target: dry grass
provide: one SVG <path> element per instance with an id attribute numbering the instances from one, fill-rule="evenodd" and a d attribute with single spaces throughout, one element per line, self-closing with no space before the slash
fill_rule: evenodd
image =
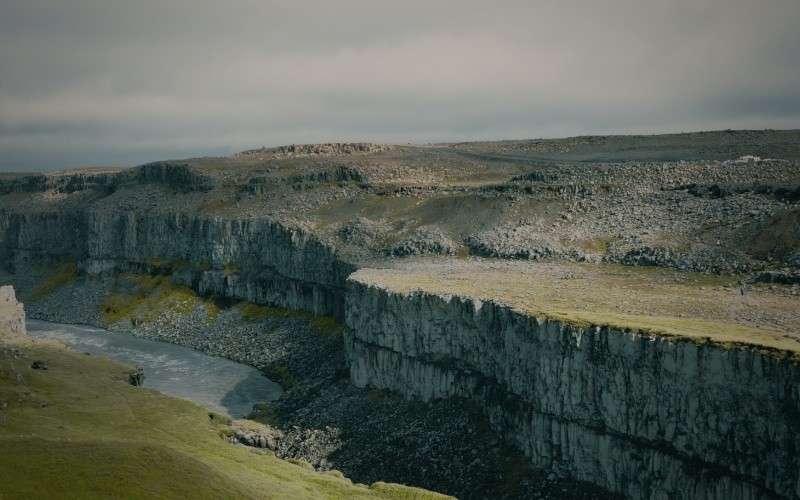
<path id="1" fill-rule="evenodd" d="M 583 240 L 577 245 L 585 252 L 603 255 L 607 254 L 610 244 L 613 242 L 615 238 L 607 236 Z"/>
<path id="2" fill-rule="evenodd" d="M 604 325 L 725 344 L 746 344 L 800 353 L 800 297 L 788 294 L 786 289 L 763 286 L 748 287 L 742 297 L 736 278 L 681 272 L 659 268 L 580 264 L 553 264 L 471 260 L 458 262 L 413 263 L 394 269 L 367 269 L 357 272 L 352 279 L 403 293 L 418 290 L 438 295 L 459 295 L 504 304 L 526 314 L 559 320 L 582 326 Z"/>

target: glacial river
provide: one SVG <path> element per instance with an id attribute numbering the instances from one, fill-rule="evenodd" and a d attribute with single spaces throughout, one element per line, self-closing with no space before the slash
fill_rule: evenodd
<path id="1" fill-rule="evenodd" d="M 87 326 L 59 324 L 35 320 L 27 320 L 28 334 L 32 337 L 58 340 L 79 352 L 88 352 L 94 355 L 101 355 L 129 364 L 143 367 L 145 376 L 143 386 L 157 390 L 165 394 L 190 400 L 214 411 L 238 418 L 248 414 L 254 404 L 275 400 L 281 393 L 281 387 L 267 378 L 254 368 L 219 357 L 210 356 L 189 348 L 162 342 L 144 339 Z"/>

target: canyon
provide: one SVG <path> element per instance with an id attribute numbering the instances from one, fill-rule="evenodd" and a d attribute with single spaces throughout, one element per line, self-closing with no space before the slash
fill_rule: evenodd
<path id="1" fill-rule="evenodd" d="M 800 132 L 739 132 L 692 135 L 460 144 L 425 147 L 368 145 L 265 149 L 230 157 L 160 162 L 130 169 L 9 176 L 0 179 L 0 281 L 15 284 L 34 318 L 96 325 L 193 345 L 210 336 L 211 323 L 230 329 L 254 315 L 263 320 L 306 322 L 329 335 L 302 340 L 339 350 L 351 386 L 383 391 L 431 406 L 454 400 L 487 421 L 486 437 L 496 436 L 525 462 L 525 477 L 548 477 L 541 485 L 520 480 L 508 497 L 557 496 L 563 484 L 575 482 L 586 497 L 743 499 L 800 497 L 800 279 L 800 236 L 796 217 L 800 210 Z M 319 401 L 319 374 L 342 370 L 321 351 L 297 364 L 251 363 L 272 377 L 280 373 L 288 401 Z M 422 486 L 471 497 L 444 480 Z M 175 304 L 179 319 L 170 323 L 162 304 Z M 494 485 L 471 496 L 502 496 Z M 419 477 L 398 475 L 391 480 L 410 483 Z M 754 152 L 769 158 L 736 160 Z M 319 462 L 337 461 L 334 453 Z"/>

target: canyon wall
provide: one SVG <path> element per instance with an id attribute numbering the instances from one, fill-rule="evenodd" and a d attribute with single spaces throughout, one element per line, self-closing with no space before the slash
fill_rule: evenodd
<path id="1" fill-rule="evenodd" d="M 105 193 L 109 193 L 126 186 L 148 183 L 165 185 L 181 192 L 208 191 L 216 186 L 214 180 L 207 176 L 198 173 L 185 163 L 165 162 L 155 162 L 134 168 L 118 171 L 117 169 L 64 173 L 20 175 L 8 178 L 0 178 L 0 194 L 49 192 L 54 193 L 73 193 L 79 191 L 93 190 Z"/>
<path id="2" fill-rule="evenodd" d="M 352 380 L 357 386 L 383 388 L 424 400 L 448 397 L 476 399 L 483 406 L 494 428 L 524 451 L 534 465 L 551 469 L 565 476 L 588 481 L 632 498 L 663 499 L 680 498 L 715 499 L 800 498 L 800 367 L 789 359 L 745 349 L 725 348 L 601 328 L 578 328 L 555 321 L 542 321 L 496 304 L 417 293 L 402 295 L 358 281 L 358 274 L 349 281 L 346 320 L 350 330 L 346 340 Z"/>
<path id="3" fill-rule="evenodd" d="M 86 209 L 45 212 L 0 211 L 0 247 L 4 261 L 14 269 L 72 258 L 82 270 L 91 274 L 132 271 L 171 272 L 178 282 L 191 286 L 202 294 L 310 311 L 343 319 L 345 279 L 356 268 L 338 258 L 335 251 L 304 231 L 264 220 L 234 220 L 183 213 L 149 213 L 121 212 Z"/>

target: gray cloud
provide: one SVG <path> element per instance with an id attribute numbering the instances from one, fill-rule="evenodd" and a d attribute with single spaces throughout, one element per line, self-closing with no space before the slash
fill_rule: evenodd
<path id="1" fill-rule="evenodd" d="M 399 2 L 356 0 L 324 1 L 94 0 L 2 0 L 0 18 L 0 170 L 48 169 L 87 164 L 133 164 L 161 158 L 228 153 L 253 146 L 334 140 L 429 141 L 560 136 L 580 133 L 653 132 L 716 128 L 800 127 L 800 32 L 795 27 L 800 11 L 797 0 L 681 0 L 668 2 L 614 1 L 462 1 L 411 0 Z"/>

